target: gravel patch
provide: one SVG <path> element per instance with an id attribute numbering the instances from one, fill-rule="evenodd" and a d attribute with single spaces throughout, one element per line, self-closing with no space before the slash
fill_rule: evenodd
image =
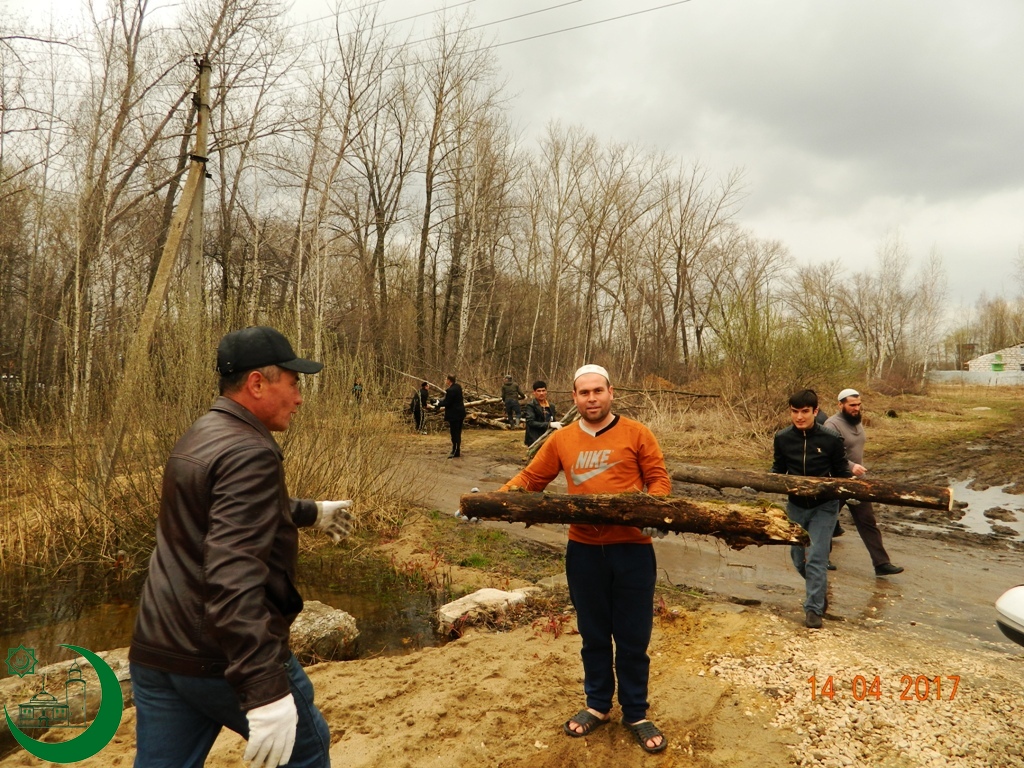
<path id="1" fill-rule="evenodd" d="M 1022 658 L 1014 655 L 974 649 L 963 652 L 916 637 L 894 636 L 891 628 L 883 633 L 844 624 L 839 629 L 805 630 L 772 615 L 763 642 L 750 655 L 706 654 L 708 672 L 737 686 L 752 688 L 763 694 L 763 709 L 774 708 L 777 712 L 770 725 L 791 731 L 799 740 L 793 749 L 795 765 L 834 768 L 861 766 L 949 768 L 1024 768 L 1024 748 L 1020 733 Z M 762 652 L 769 643 L 775 651 Z"/>

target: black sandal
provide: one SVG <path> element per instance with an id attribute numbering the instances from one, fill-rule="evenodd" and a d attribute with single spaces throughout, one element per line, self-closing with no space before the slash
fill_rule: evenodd
<path id="1" fill-rule="evenodd" d="M 634 736 L 641 747 L 647 752 L 652 754 L 662 752 L 667 746 L 667 740 L 662 731 L 649 720 L 645 720 L 638 723 L 631 724 L 623 720 L 622 723 Z M 662 740 L 660 744 L 652 747 L 648 746 L 646 742 L 661 735 Z"/>
<path id="2" fill-rule="evenodd" d="M 581 709 L 578 713 L 563 724 L 563 729 L 566 734 L 572 737 L 580 737 L 587 736 L 599 727 L 609 722 L 607 716 L 603 719 L 596 716 L 587 709 Z M 577 731 L 571 727 L 571 722 L 577 725 L 583 730 Z"/>

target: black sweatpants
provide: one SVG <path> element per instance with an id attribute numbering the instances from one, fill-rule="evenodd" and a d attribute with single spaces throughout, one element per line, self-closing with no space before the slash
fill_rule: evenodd
<path id="1" fill-rule="evenodd" d="M 646 718 L 650 659 L 647 653 L 653 626 L 653 602 L 656 579 L 656 560 L 652 544 L 625 544 L 591 545 L 569 540 L 566 552 L 566 570 L 570 598 L 576 610 L 578 627 L 583 643 L 581 653 L 584 670 L 584 686 L 587 707 L 606 714 L 611 708 L 617 680 L 619 701 L 625 722 L 637 722 Z"/>

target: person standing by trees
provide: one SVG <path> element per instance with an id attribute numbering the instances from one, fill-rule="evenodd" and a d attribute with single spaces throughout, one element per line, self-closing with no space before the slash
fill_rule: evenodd
<path id="1" fill-rule="evenodd" d="M 304 604 L 294 585 L 300 527 L 318 527 L 339 541 L 351 531 L 350 501 L 314 501 L 288 498 L 281 451 L 270 432 L 286 430 L 303 399 L 299 390 L 299 373 L 316 374 L 324 365 L 296 357 L 286 337 L 270 327 L 251 327 L 224 335 L 217 352 L 221 397 L 182 436 L 172 450 L 164 472 L 155 550 L 152 554 L 134 628 L 129 655 L 136 714 L 137 748 L 135 768 L 201 766 L 222 727 L 234 730 L 249 741 L 242 759 L 255 766 L 329 767 L 329 727 L 314 703 L 312 684 L 288 646 L 290 626 Z"/>
<path id="2" fill-rule="evenodd" d="M 526 398 L 511 375 L 507 374 L 504 378 L 504 382 L 501 389 L 501 398 L 504 404 L 506 419 L 510 427 L 517 428 L 521 419 L 521 413 L 520 400 Z"/>
<path id="3" fill-rule="evenodd" d="M 525 423 L 525 445 L 530 446 L 549 429 L 559 429 L 562 425 L 556 419 L 555 407 L 547 399 L 547 384 L 542 380 L 538 380 L 533 383 L 533 391 L 534 399 L 523 406 L 523 416 Z"/>
<path id="4" fill-rule="evenodd" d="M 622 525 L 570 525 L 566 555 L 566 575 L 581 637 L 586 707 L 562 725 L 565 733 L 572 737 L 584 737 L 608 721 L 617 679 L 622 722 L 646 752 L 663 752 L 668 743 L 664 735 L 647 717 L 650 660 L 647 651 L 652 631 L 656 562 L 651 535 L 664 536 L 665 532 Z M 598 365 L 583 365 L 574 375 L 573 398 L 581 417 L 577 427 L 559 429 L 548 438 L 529 465 L 500 488 L 503 492 L 516 488 L 540 492 L 563 471 L 571 494 L 648 492 L 653 495 L 669 495 L 672 486 L 658 442 L 647 426 L 610 412 L 614 393 L 606 370 Z"/>
<path id="5" fill-rule="evenodd" d="M 777 432 L 774 437 L 772 473 L 819 477 L 834 477 L 847 478 L 852 476 L 843 448 L 843 439 L 837 432 L 816 422 L 815 418 L 818 412 L 818 399 L 814 390 L 806 389 L 792 395 L 788 400 L 792 425 Z M 808 628 L 821 628 L 823 616 L 827 607 L 827 567 L 833 532 L 840 508 L 840 501 L 789 494 L 786 511 L 788 518 L 806 530 L 810 538 L 810 546 L 797 545 L 791 546 L 791 556 L 795 567 L 806 581 L 805 623 Z"/>
<path id="6" fill-rule="evenodd" d="M 437 403 L 437 407 L 444 409 L 444 420 L 448 422 L 452 447 L 448 459 L 461 457 L 461 440 L 464 420 L 466 415 L 462 386 L 457 383 L 455 374 L 447 374 L 446 379 L 446 389 L 444 398 Z"/>
<path id="7" fill-rule="evenodd" d="M 416 431 L 421 434 L 426 434 L 424 427 L 429 399 L 428 388 L 428 382 L 425 381 L 421 383 L 420 387 L 414 394 L 411 403 L 411 407 Z"/>
<path id="8" fill-rule="evenodd" d="M 850 387 L 841 391 L 838 396 L 840 410 L 825 422 L 825 426 L 833 429 L 843 437 L 845 454 L 853 476 L 861 477 L 868 472 L 862 462 L 866 437 L 862 423 L 862 402 L 860 393 Z M 901 573 L 904 569 L 891 563 L 890 558 L 883 544 L 871 502 L 849 500 L 845 502 L 850 511 L 859 534 L 871 558 L 876 576 L 886 576 Z"/>

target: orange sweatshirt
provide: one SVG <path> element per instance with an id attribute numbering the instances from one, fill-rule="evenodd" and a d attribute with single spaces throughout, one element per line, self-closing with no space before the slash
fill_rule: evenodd
<path id="1" fill-rule="evenodd" d="M 639 422 L 616 415 L 612 423 L 595 435 L 585 431 L 580 421 L 570 425 L 550 435 L 529 465 L 499 489 L 523 488 L 530 491 L 541 491 L 564 470 L 570 494 L 595 494 L 645 491 L 653 495 L 669 495 L 671 484 L 660 447 L 652 432 Z M 634 526 L 571 524 L 568 535 L 571 540 L 587 544 L 650 543 L 651 539 Z"/>

